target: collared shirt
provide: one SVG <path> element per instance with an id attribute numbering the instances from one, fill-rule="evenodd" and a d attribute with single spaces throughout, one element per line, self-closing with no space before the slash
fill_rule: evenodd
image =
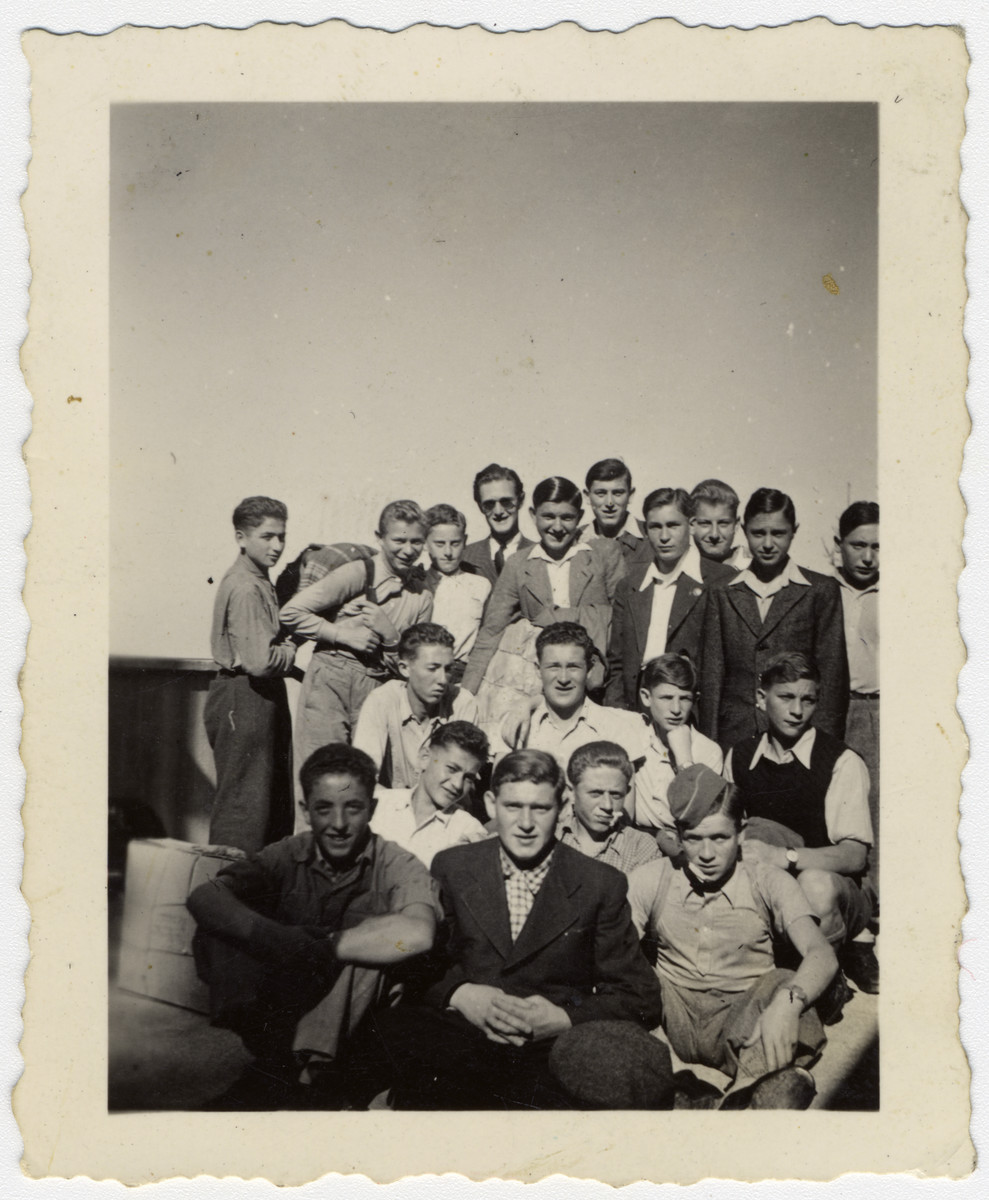
<path id="1" fill-rule="evenodd" d="M 418 718 L 412 713 L 407 684 L 404 680 L 390 680 L 374 690 L 362 704 L 353 738 L 353 746 L 367 753 L 375 762 L 383 779 L 391 788 L 413 788 L 420 777 L 419 757 L 423 748 L 436 729 L 452 720 L 478 722 L 478 705 L 473 695 L 460 687 L 453 688 L 444 698 L 436 714 Z"/>
<path id="2" fill-rule="evenodd" d="M 669 787 L 676 774 L 669 750 L 655 731 L 650 728 L 644 762 L 633 778 L 634 816 L 636 824 L 656 828 L 674 829 L 674 821 L 667 799 Z M 723 755 L 719 746 L 690 725 L 691 762 L 704 765 L 720 774 L 723 767 Z"/>
<path id="3" fill-rule="evenodd" d="M 519 551 L 522 534 L 520 529 L 504 546 L 491 535 L 487 539 L 489 546 L 491 561 L 495 569 L 496 574 L 500 573 L 497 567 L 497 554 L 501 551 L 503 555 L 503 563 L 507 561 L 511 556 Z"/>
<path id="4" fill-rule="evenodd" d="M 434 809 L 421 824 L 417 824 L 412 802 L 413 789 L 388 789 L 379 786 L 375 792 L 377 804 L 371 824 L 373 831 L 386 841 L 393 842 L 412 853 L 428 868 L 435 854 L 448 847 L 485 840 L 490 836 L 479 821 L 457 805 L 444 809 Z"/>
<path id="5" fill-rule="evenodd" d="M 728 582 L 728 587 L 745 584 L 755 594 L 760 620 L 765 621 L 775 595 L 788 585 L 810 586 L 810 582 L 792 559 L 788 559 L 784 569 L 772 580 L 765 582 L 759 579 L 748 568 Z"/>
<path id="6" fill-rule="evenodd" d="M 780 868 L 739 860 L 730 878 L 715 892 L 696 891 L 684 870 L 674 867 L 670 859 L 661 858 L 638 869 L 630 878 L 629 897 L 633 920 L 641 938 L 648 932 L 658 938 L 657 974 L 686 989 L 743 992 L 774 967 L 773 933 L 782 934 L 799 918 L 814 916 L 798 882 Z"/>
<path id="7" fill-rule="evenodd" d="M 861 757 L 847 748 L 836 760 L 825 798 L 825 823 L 830 843 L 835 844 L 847 838 L 872 846 L 874 838 L 868 802 L 870 783 L 868 769 Z M 785 764 L 796 760 L 809 770 L 817 730 L 811 726 L 790 749 L 783 748 L 767 733 L 762 734 L 749 766 L 753 768 L 764 755 L 769 762 Z M 727 754 L 724 771 L 724 777 L 733 782 L 732 765 L 734 749 Z"/>
<path id="8" fill-rule="evenodd" d="M 630 519 L 630 515 L 626 513 L 622 529 L 615 535 L 607 536 L 602 533 L 596 517 L 589 527 L 585 526 L 580 531 L 581 539 L 589 542 L 595 540 L 612 541 L 617 543 L 626 559 L 630 559 L 641 546 L 643 539 L 633 531 L 635 522 Z"/>
<path id="9" fill-rule="evenodd" d="M 870 693 L 879 693 L 879 626 L 878 622 L 879 590 L 879 581 L 864 589 L 856 589 L 836 570 L 835 575 L 841 589 L 845 636 L 850 676 L 850 687 L 853 692 Z"/>
<path id="10" fill-rule="evenodd" d="M 334 646 L 332 622 L 368 611 L 368 603 L 364 597 L 367 576 L 365 562 L 359 559 L 338 567 L 316 582 L 299 591 L 281 610 L 281 621 L 302 636 L 317 641 L 317 650 Z M 373 560 L 371 617 L 376 605 L 399 634 L 412 625 L 429 620 L 432 609 L 432 596 L 418 574 L 404 580 L 391 570 L 382 554 L 375 554 Z M 375 664 L 383 662 L 385 653 L 380 646 L 374 654 L 358 656 L 344 646 L 336 652 Z"/>
<path id="11" fill-rule="evenodd" d="M 698 582 L 698 591 L 702 590 L 701 585 L 701 555 L 693 542 L 670 573 L 664 575 L 653 562 L 649 564 L 639 590 L 644 591 L 653 587 L 651 613 L 643 663 L 665 653 L 670 619 L 678 579 L 685 574 Z"/>
<path id="12" fill-rule="evenodd" d="M 279 644 L 279 614 L 275 589 L 267 574 L 245 554 L 240 554 L 222 578 L 215 597 L 210 638 L 212 656 L 220 667 L 260 677 L 277 677 L 286 675 L 294 663 L 296 648 L 291 642 Z"/>
<path id="13" fill-rule="evenodd" d="M 633 828 L 623 814 L 604 840 L 591 843 L 579 838 L 579 819 L 574 811 L 572 803 L 568 803 L 561 812 L 556 831 L 559 842 L 620 870 L 627 875 L 637 867 L 660 856 L 661 852 L 654 838 L 648 834 Z"/>
<path id="14" fill-rule="evenodd" d="M 505 881 L 506 895 L 509 913 L 511 936 L 513 943 L 517 940 L 548 872 L 553 858 L 553 849 L 539 865 L 533 868 L 523 868 L 513 863 L 502 847 L 499 847 L 501 869 Z"/>
<path id="15" fill-rule="evenodd" d="M 538 541 L 529 551 L 529 559 L 542 561 L 546 564 L 552 595 L 553 603 L 556 608 L 567 608 L 571 606 L 569 585 L 570 575 L 570 565 L 574 557 L 582 550 L 589 551 L 590 548 L 586 542 L 578 538 L 560 559 L 553 559 Z"/>
<path id="16" fill-rule="evenodd" d="M 648 728 L 641 714 L 599 705 L 586 698 L 578 713 L 564 722 L 555 715 L 542 699 L 532 714 L 526 748 L 544 750 L 555 757 L 565 772 L 571 756 L 578 748 L 591 742 L 605 740 L 614 742 L 623 747 L 634 762 L 645 754 L 648 736 Z M 508 747 L 502 743 L 498 755 L 508 752 Z"/>
<path id="17" fill-rule="evenodd" d="M 452 575 L 441 575 L 434 590 L 432 621 L 445 627 L 454 636 L 454 660 L 466 660 L 475 642 L 481 622 L 484 606 L 491 589 L 491 583 L 482 575 L 459 571 Z"/>
<path id="18" fill-rule="evenodd" d="M 346 915 L 348 927 L 355 923 L 352 918 L 398 912 L 413 904 L 428 904 L 442 920 L 437 887 L 420 861 L 406 850 L 373 834 L 353 864 L 345 871 L 335 871 L 318 852 L 312 833 L 308 831 L 264 847 L 253 859 L 228 864 L 218 874 L 217 879 L 247 905 L 263 915 L 287 925 L 313 925 L 339 930 Z"/>

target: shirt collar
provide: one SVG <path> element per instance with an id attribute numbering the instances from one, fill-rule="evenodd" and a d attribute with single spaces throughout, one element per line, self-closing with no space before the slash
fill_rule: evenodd
<path id="1" fill-rule="evenodd" d="M 488 539 L 491 557 L 493 562 L 498 551 L 502 550 L 506 559 L 519 550 L 519 545 L 522 535 L 520 529 L 516 533 L 510 541 L 503 546 L 492 536 L 489 535 Z"/>
<path id="2" fill-rule="evenodd" d="M 599 724 L 595 719 L 596 714 L 601 708 L 587 697 L 574 717 L 570 718 L 574 725 L 584 722 L 590 726 L 592 730 L 597 730 Z M 556 723 L 562 719 L 550 710 L 544 698 L 533 712 L 532 723 L 539 724 L 548 719 Z"/>
<path id="3" fill-rule="evenodd" d="M 695 545 L 692 542 L 671 573 L 664 574 L 660 572 L 654 561 L 650 561 L 639 590 L 644 591 L 655 582 L 665 586 L 671 586 L 684 574 L 697 581 L 702 580 L 701 567 L 701 556 Z"/>
<path id="4" fill-rule="evenodd" d="M 311 830 L 307 830 L 294 839 L 297 843 L 292 850 L 292 857 L 299 863 L 312 862 L 320 864 L 335 874 L 342 874 L 346 872 L 336 872 L 322 855 L 319 850 Z M 378 837 L 371 831 L 366 844 L 346 870 L 349 871 L 359 864 L 373 864 Z"/>
<path id="5" fill-rule="evenodd" d="M 788 559 L 787 563 L 782 572 L 767 585 L 760 580 L 747 568 L 730 580 L 727 586 L 736 586 L 744 583 L 749 585 L 751 589 L 759 594 L 769 586 L 775 591 L 790 584 L 796 584 L 802 586 L 811 586 L 810 582 L 792 559 Z"/>
<path id="6" fill-rule="evenodd" d="M 565 554 L 559 559 L 553 558 L 546 552 L 541 543 L 537 542 L 529 554 L 530 559 L 536 559 L 544 561 L 553 566 L 560 566 L 569 561 L 581 550 L 590 550 L 589 545 L 580 538 L 570 546 Z"/>
<path id="7" fill-rule="evenodd" d="M 879 580 L 865 588 L 857 588 L 848 582 L 838 569 L 835 567 L 833 574 L 839 585 L 844 591 L 853 597 L 863 596 L 869 594 L 878 594 L 879 588 Z"/>
<path id="8" fill-rule="evenodd" d="M 246 574 L 262 579 L 267 582 L 270 582 L 270 577 L 268 571 L 260 567 L 250 559 L 246 553 L 241 553 L 235 561 L 234 568 Z"/>
<path id="9" fill-rule="evenodd" d="M 550 850 L 546 857 L 535 867 L 522 867 L 514 863 L 506 853 L 503 846 L 499 845 L 500 864 L 503 877 L 507 879 L 517 876 L 522 876 L 532 883 L 537 883 L 545 876 L 549 869 L 555 850 L 555 844 Z"/>
<path id="10" fill-rule="evenodd" d="M 399 710 L 400 724 L 404 726 L 410 722 L 414 721 L 418 724 L 436 723 L 442 721 L 448 707 L 449 695 L 445 696 L 437 713 L 431 716 L 427 713 L 420 722 L 415 716 L 411 708 L 407 681 L 403 687 L 402 694 L 399 704 Z"/>
<path id="11" fill-rule="evenodd" d="M 810 769 L 810 763 L 816 736 L 816 728 L 810 727 L 788 751 L 779 745 L 768 733 L 764 733 L 760 739 L 750 764 L 750 769 L 755 767 L 759 760 L 763 757 L 772 762 L 781 763 L 788 761 L 788 756 L 793 755 L 805 768 Z"/>

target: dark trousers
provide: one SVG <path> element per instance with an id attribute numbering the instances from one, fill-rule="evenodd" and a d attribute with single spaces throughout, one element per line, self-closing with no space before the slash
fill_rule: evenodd
<path id="1" fill-rule="evenodd" d="M 574 1107 L 549 1071 L 548 1061 L 554 1038 L 518 1047 L 490 1042 L 483 1033 L 460 1015 L 412 1005 L 400 1005 L 392 1009 L 375 1011 L 366 1025 L 365 1034 L 377 1043 L 373 1056 L 365 1050 L 365 1061 L 376 1060 L 383 1080 L 394 1085 L 397 1109 L 441 1110 L 569 1109 Z"/>
<path id="2" fill-rule="evenodd" d="M 221 674 L 210 685 L 203 720 L 216 765 L 217 785 L 212 808 L 209 836 L 211 844 L 233 846 L 251 854 L 293 832 L 291 772 L 291 725 L 284 680 Z"/>
<path id="3" fill-rule="evenodd" d="M 846 744 L 863 758 L 868 769 L 870 778 L 869 807 L 873 829 L 874 843 L 869 856 L 869 881 L 876 899 L 879 893 L 880 813 L 880 701 L 878 697 L 866 697 L 853 693 L 850 699 L 844 738 Z"/>

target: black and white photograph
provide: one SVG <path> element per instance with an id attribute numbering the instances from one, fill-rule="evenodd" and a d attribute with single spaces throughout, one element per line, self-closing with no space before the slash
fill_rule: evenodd
<path id="1" fill-rule="evenodd" d="M 39 891 L 65 851 L 51 835 L 63 764 L 41 773 L 29 818 L 24 892 L 40 920 L 26 1010 L 24 1112 L 52 1090 L 37 1068 L 73 1042 L 67 1025 L 40 1048 L 38 997 L 59 991 L 100 1033 L 75 1070 L 92 1102 L 92 1149 L 34 1114 L 27 1162 L 136 1183 L 190 1171 L 298 1184 L 339 1169 L 386 1182 L 420 1171 L 535 1181 L 555 1172 L 612 1183 L 834 1176 L 853 1170 L 966 1171 L 967 1065 L 957 1037 L 957 965 L 965 898 L 955 835 L 964 732 L 953 705 L 963 651 L 953 613 L 962 509 L 955 476 L 964 401 L 962 215 L 950 149 L 964 90 L 956 45 L 815 23 L 780 40 L 715 46 L 715 32 L 658 26 L 622 41 L 561 28 L 526 42 L 419 27 L 391 40 L 345 27 L 121 32 L 102 45 L 35 40 L 39 143 L 27 215 L 51 228 L 53 196 L 94 128 L 90 224 L 72 278 L 91 270 L 92 304 L 72 313 L 79 363 L 45 385 L 58 399 L 30 459 L 39 495 L 32 605 L 41 615 L 25 703 L 63 650 L 66 759 L 84 736 L 94 748 L 78 786 L 106 788 L 106 821 L 51 894 Z M 291 1155 L 292 1131 L 356 1132 L 349 1158 Z M 51 917 L 71 901 L 100 954 L 80 963 Z M 46 81 L 79 65 L 98 101 L 51 105 Z M 25 361 L 31 367 L 65 297 L 38 291 Z M 47 601 L 71 530 L 78 590 Z M 54 239 L 40 239 L 32 260 L 37 288 L 59 278 Z M 893 513 L 894 552 L 880 586 L 880 503 Z M 923 506 L 931 542 L 922 563 L 904 553 Z M 725 76 L 701 88 L 693 71 L 706 46 Z M 753 83 L 775 62 L 783 83 Z M 769 1110 L 773 1117 L 691 1116 Z"/>
<path id="2" fill-rule="evenodd" d="M 878 115 L 875 103 L 119 104 L 110 112 L 111 624 L 109 759 L 111 956 L 109 1108 L 273 1109 L 808 1108 L 868 1110 L 879 1107 L 879 534 L 876 366 Z"/>

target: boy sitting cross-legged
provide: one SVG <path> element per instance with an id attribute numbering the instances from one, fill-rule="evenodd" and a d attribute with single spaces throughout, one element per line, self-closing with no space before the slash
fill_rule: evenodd
<path id="1" fill-rule="evenodd" d="M 629 874 L 635 868 L 659 856 L 661 850 L 650 835 L 632 827 L 625 811 L 634 768 L 625 749 L 613 742 L 595 741 L 582 746 L 571 755 L 567 770 L 571 798 L 561 814 L 558 826 L 558 837 L 561 844 L 569 845 L 587 855 Z"/>
<path id="2" fill-rule="evenodd" d="M 483 732 L 470 722 L 454 720 L 435 729 L 420 753 L 420 776 L 413 789 L 390 789 L 379 786 L 376 791 L 377 805 L 372 823 L 373 832 L 415 854 L 428 868 L 438 850 L 485 839 L 488 835 L 483 826 L 460 805 L 470 802 L 488 756 L 488 741 Z"/>
<path id="3" fill-rule="evenodd" d="M 737 788 L 700 763 L 680 772 L 669 789 L 669 802 L 683 847 L 683 860 L 678 864 L 664 857 L 637 869 L 630 878 L 629 895 L 634 920 L 640 935 L 655 947 L 655 968 L 662 990 L 663 1028 L 677 1056 L 685 1063 L 714 1068 L 727 1078 L 730 1090 L 704 1107 L 807 1108 L 816 1091 L 806 1067 L 815 1061 L 826 1039 L 813 1005 L 834 977 L 837 967 L 834 953 L 818 929 L 812 908 L 797 883 L 780 868 L 741 858 L 742 808 Z M 801 959 L 796 972 L 776 968 L 772 937 L 786 937 Z"/>
<path id="4" fill-rule="evenodd" d="M 397 655 L 400 679 L 388 681 L 369 695 L 362 706 L 354 734 L 353 744 L 368 754 L 378 766 L 380 783 L 387 787 L 412 788 L 417 783 L 421 770 L 421 752 L 434 732 L 449 720 L 477 722 L 477 703 L 472 695 L 451 682 L 454 638 L 446 628 L 426 621 L 406 629 L 399 640 Z"/>

